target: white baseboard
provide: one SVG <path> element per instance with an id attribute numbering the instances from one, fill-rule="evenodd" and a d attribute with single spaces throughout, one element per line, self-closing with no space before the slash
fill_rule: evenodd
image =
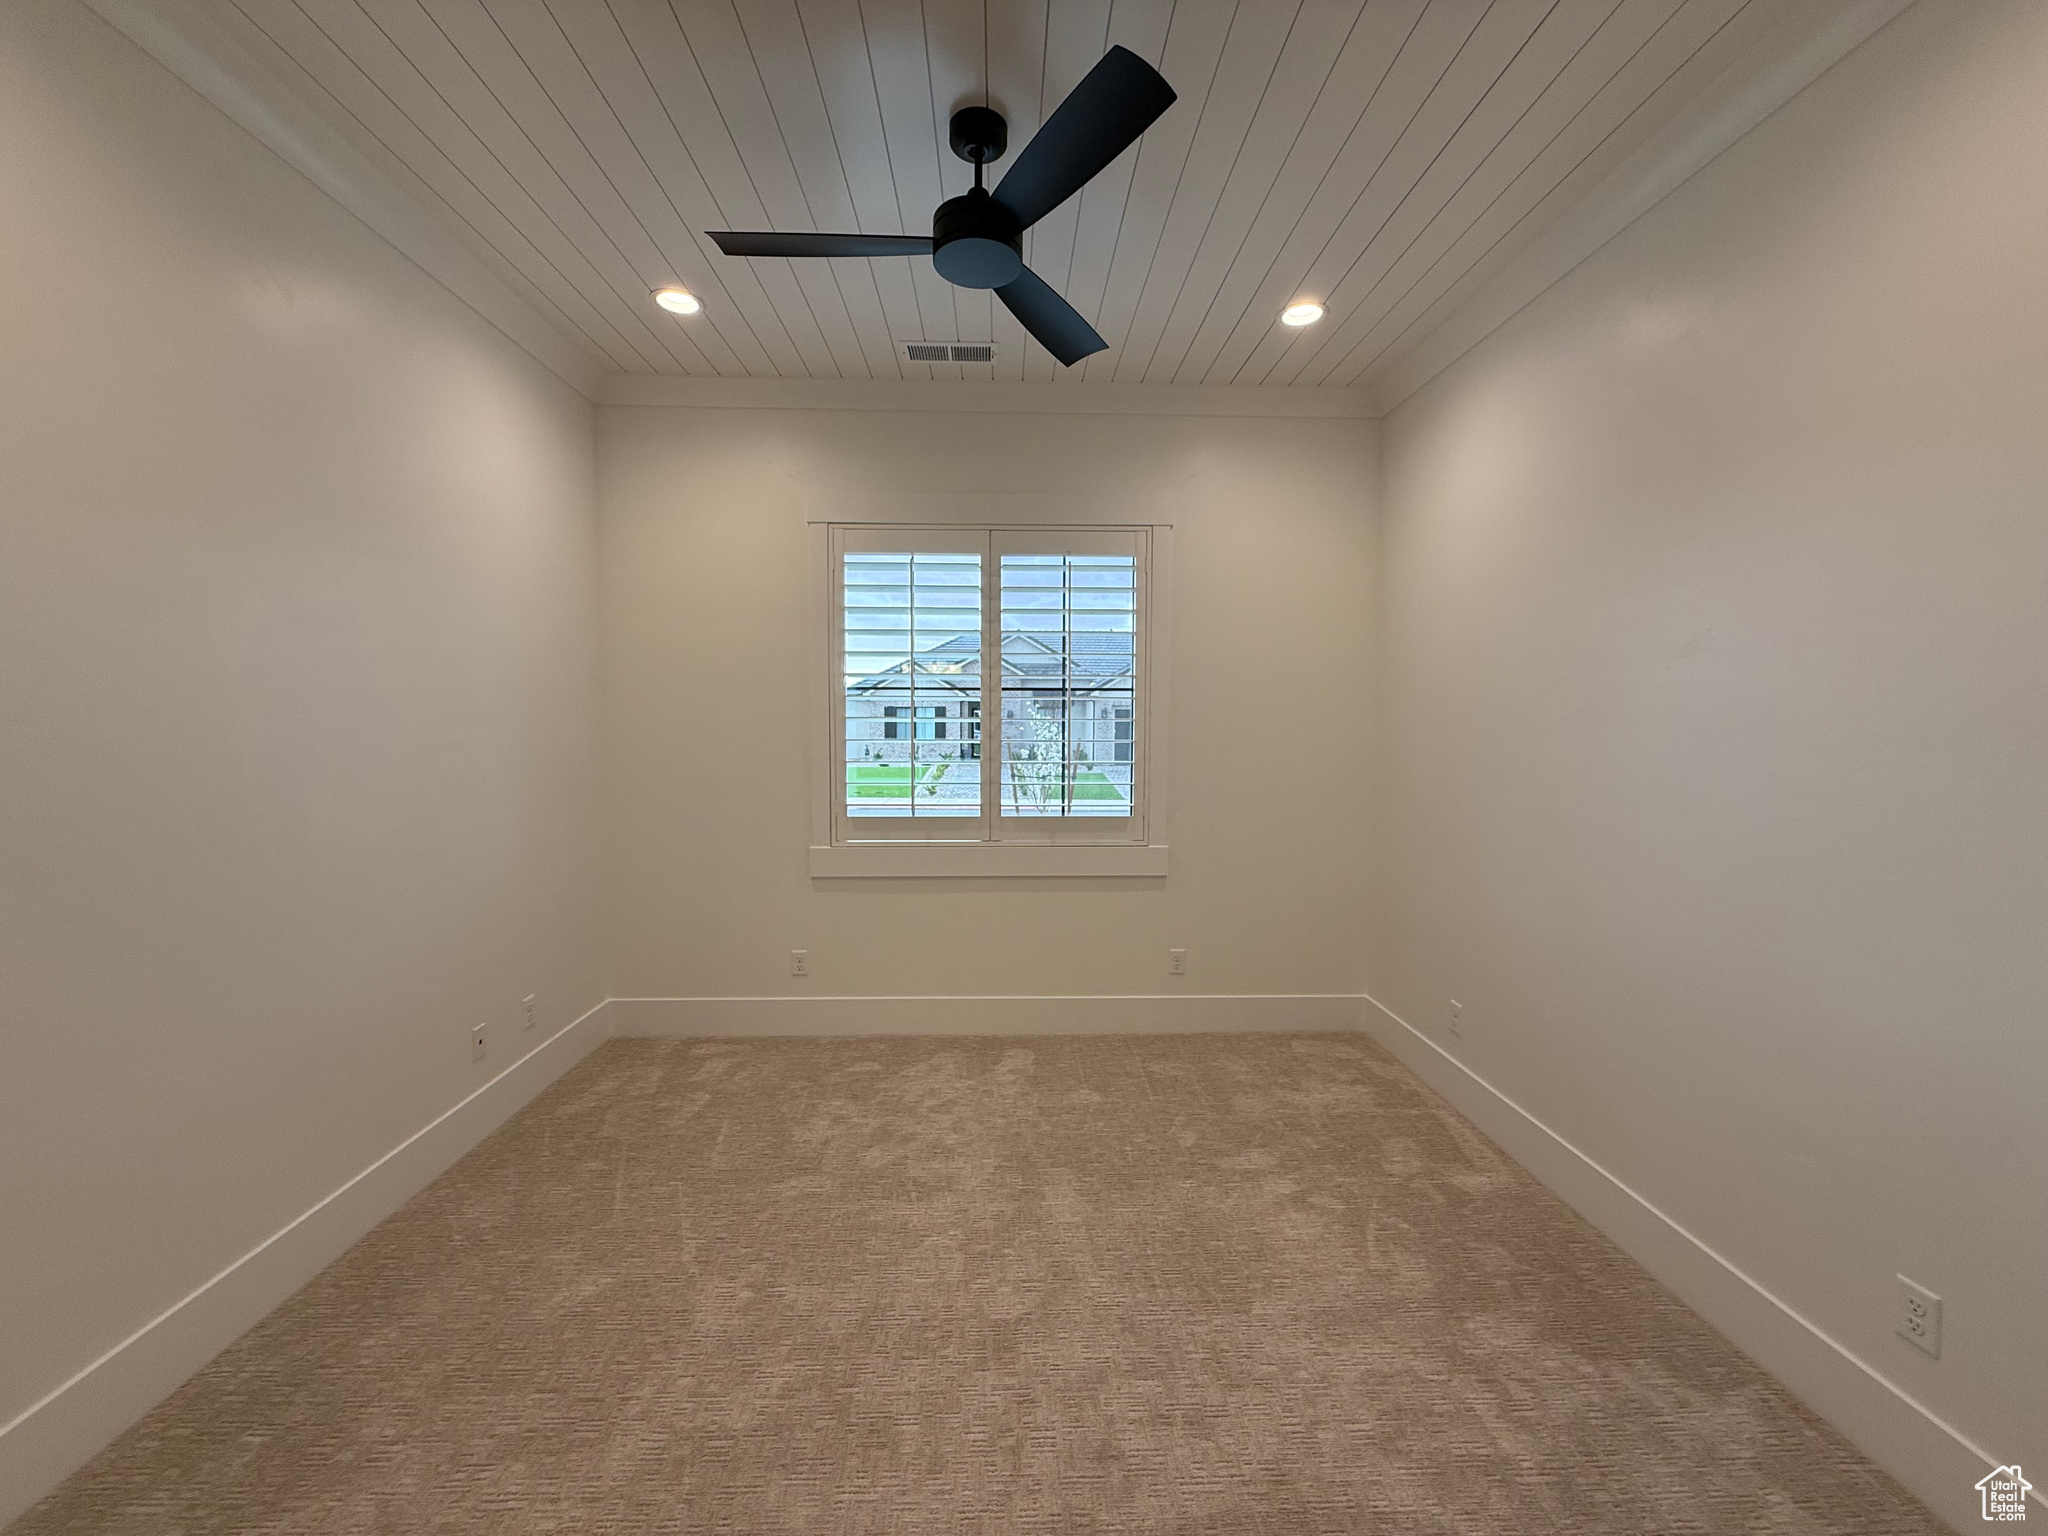
<path id="1" fill-rule="evenodd" d="M 1366 1002 L 1360 995 L 1169 995 L 1066 996 L 613 998 L 611 1002 L 615 1033 L 622 1036 L 747 1036 L 988 1035 L 1352 1031 L 1362 1027 Z"/>
<path id="2" fill-rule="evenodd" d="M 1364 1028 L 1496 1143 L 1948 1523 L 1960 1530 L 1981 1524 L 1976 1481 L 2000 1462 L 1878 1371 L 1383 1004 L 1367 995 Z"/>
<path id="3" fill-rule="evenodd" d="M 608 1005 L 599 1003 L 48 1394 L 0 1428 L 0 1528 L 18 1517 L 183 1382 L 610 1036 Z"/>

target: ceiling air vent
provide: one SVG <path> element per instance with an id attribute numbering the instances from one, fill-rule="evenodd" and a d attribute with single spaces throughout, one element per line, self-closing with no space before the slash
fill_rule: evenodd
<path id="1" fill-rule="evenodd" d="M 914 341 L 901 343 L 903 356 L 907 361 L 925 363 L 963 363 L 990 364 L 995 361 L 996 349 L 994 344 L 986 342 L 973 343 Z"/>

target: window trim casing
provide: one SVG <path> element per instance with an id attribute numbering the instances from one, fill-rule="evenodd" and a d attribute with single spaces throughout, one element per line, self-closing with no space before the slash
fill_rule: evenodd
<path id="1" fill-rule="evenodd" d="M 811 680 L 808 695 L 811 820 L 809 871 L 813 878 L 1164 877 L 1168 871 L 1172 523 L 1075 514 L 1078 498 L 997 496 L 949 498 L 915 494 L 883 501 L 896 515 L 817 516 L 809 520 L 810 597 L 804 667 Z M 840 528 L 868 534 L 899 530 L 948 535 L 1012 532 L 1029 535 L 1119 533 L 1140 534 L 1143 591 L 1136 729 L 1138 808 L 1131 830 L 1114 841 L 1082 828 L 1068 835 L 997 841 L 928 835 L 910 839 L 845 839 L 834 795 L 843 792 L 843 766 L 833 760 L 841 739 L 838 540 Z M 994 829 L 994 813 L 987 807 L 974 824 Z M 982 710 L 986 719 L 990 690 L 985 679 Z"/>

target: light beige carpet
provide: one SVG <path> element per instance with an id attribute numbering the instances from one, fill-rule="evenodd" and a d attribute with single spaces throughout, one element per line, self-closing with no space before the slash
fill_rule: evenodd
<path id="1" fill-rule="evenodd" d="M 621 1042 L 609 1043 L 186 1385 L 19 1523 L 12 1536 L 200 1536 L 204 1533 L 1156 1532 L 1161 1533 L 1926 1533 L 1941 1529 L 1923 1509 L 1369 1042 L 1348 1035 Z"/>

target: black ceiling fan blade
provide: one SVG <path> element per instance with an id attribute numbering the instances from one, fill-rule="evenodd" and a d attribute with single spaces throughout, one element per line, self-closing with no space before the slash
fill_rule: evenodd
<path id="1" fill-rule="evenodd" d="M 1027 267 L 1015 280 L 993 291 L 1029 333 L 1063 365 L 1070 366 L 1108 346 L 1106 342 L 1074 307 Z"/>
<path id="2" fill-rule="evenodd" d="M 869 257 L 929 254 L 934 246 L 930 236 L 827 233 L 708 231 L 709 236 L 726 255 L 758 257 Z"/>
<path id="3" fill-rule="evenodd" d="M 1114 45 L 1047 119 L 994 190 L 993 197 L 1027 228 L 1065 201 L 1132 144 L 1177 99 L 1174 90 L 1159 73 L 1130 50 Z"/>

